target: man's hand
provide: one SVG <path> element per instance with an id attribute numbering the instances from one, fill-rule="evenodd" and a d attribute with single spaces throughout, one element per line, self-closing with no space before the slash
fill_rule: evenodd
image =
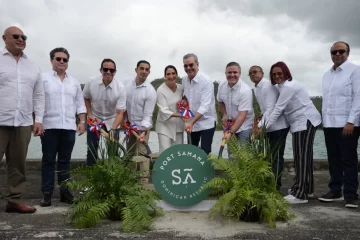
<path id="1" fill-rule="evenodd" d="M 227 125 L 227 119 L 228 121 L 227 116 L 228 115 L 225 115 L 223 116 L 221 122 L 222 120 L 222 125 L 225 126 Z"/>
<path id="2" fill-rule="evenodd" d="M 79 123 L 77 127 L 77 132 L 79 133 L 78 136 L 81 136 L 85 131 L 85 123 Z"/>
<path id="3" fill-rule="evenodd" d="M 44 131 L 43 127 L 41 123 L 35 122 L 33 128 L 33 135 L 36 136 L 43 136 L 44 132 Z"/>
<path id="4" fill-rule="evenodd" d="M 94 122 L 95 121 L 95 117 L 92 115 L 88 115 L 88 119 L 89 117 L 91 121 Z"/>
<path id="5" fill-rule="evenodd" d="M 253 129 L 253 131 L 256 136 L 261 134 L 262 130 L 262 128 L 259 128 L 257 127 Z"/>
<path id="6" fill-rule="evenodd" d="M 141 132 L 140 137 L 142 139 L 144 139 L 146 134 L 146 131 L 145 130 Z"/>
<path id="7" fill-rule="evenodd" d="M 193 123 L 191 122 L 190 122 L 186 124 L 185 128 L 187 132 L 192 132 Z"/>
<path id="8" fill-rule="evenodd" d="M 223 139 L 227 139 L 225 140 L 229 141 L 232 135 L 230 132 L 228 132 L 224 135 Z"/>
<path id="9" fill-rule="evenodd" d="M 343 129 L 343 136 L 348 136 L 353 134 L 354 126 L 354 124 L 350 123 L 346 123 L 346 124 Z"/>

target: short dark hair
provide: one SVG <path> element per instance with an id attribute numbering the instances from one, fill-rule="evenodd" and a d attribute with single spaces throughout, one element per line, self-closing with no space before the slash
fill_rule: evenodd
<path id="1" fill-rule="evenodd" d="M 343 41 L 338 41 L 336 42 L 331 46 L 330 51 L 331 51 L 333 46 L 337 43 L 342 43 L 346 45 L 348 49 L 348 55 L 350 52 L 350 48 L 349 44 Z"/>
<path id="2" fill-rule="evenodd" d="M 241 68 L 239 63 L 235 62 L 230 62 L 226 65 L 226 69 L 229 67 L 233 66 L 237 66 L 238 67 L 240 72 L 241 72 Z"/>
<path id="3" fill-rule="evenodd" d="M 151 68 L 151 66 L 149 62 L 145 60 L 140 60 L 137 64 L 136 68 L 137 68 L 141 65 L 140 64 L 144 63 L 149 65 L 149 68 Z"/>
<path id="4" fill-rule="evenodd" d="M 59 48 L 56 48 L 50 51 L 50 58 L 51 60 L 56 56 L 54 55 L 58 52 L 61 52 L 66 54 L 68 59 L 70 58 L 70 54 L 69 54 L 68 50 L 62 47 L 57 47 Z"/>
<path id="5" fill-rule="evenodd" d="M 167 67 L 166 65 L 164 72 L 164 76 L 166 76 L 166 73 L 168 69 L 174 69 L 174 70 L 177 76 L 178 74 L 176 67 L 172 65 L 168 65 Z"/>
<path id="6" fill-rule="evenodd" d="M 262 67 L 261 67 L 257 65 L 254 65 L 250 67 L 249 70 L 254 67 L 258 68 L 262 73 L 263 71 Z"/>
<path id="7" fill-rule="evenodd" d="M 289 82 L 290 81 L 292 80 L 292 76 L 290 71 L 288 67 L 285 63 L 280 61 L 281 62 L 278 62 L 272 65 L 270 71 L 270 76 L 271 82 L 274 86 L 276 84 L 272 76 L 272 72 L 273 68 L 278 67 L 282 70 L 285 80 L 286 78 Z"/>
<path id="8" fill-rule="evenodd" d="M 103 64 L 106 62 L 111 62 L 115 65 L 114 66 L 116 70 L 116 63 L 111 59 L 108 58 L 104 59 L 101 63 L 101 70 L 103 68 Z"/>

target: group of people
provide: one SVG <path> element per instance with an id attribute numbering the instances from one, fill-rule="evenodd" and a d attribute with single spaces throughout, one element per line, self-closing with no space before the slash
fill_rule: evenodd
<path id="1" fill-rule="evenodd" d="M 26 180 L 25 162 L 32 131 L 35 136 L 40 136 L 42 147 L 42 180 L 41 187 L 43 194 L 40 206 L 50 206 L 54 187 L 56 166 L 60 188 L 60 201 L 71 204 L 75 198 L 62 183 L 69 179 L 70 160 L 76 137 L 76 131 L 80 135 L 87 132 L 87 165 L 91 166 L 96 162 L 99 143 L 99 133 L 88 125 L 88 119 L 93 122 L 100 120 L 103 127 L 112 138 L 118 139 L 121 124 L 125 122 L 137 130 L 141 138 L 148 141 L 152 124 L 152 116 L 156 103 L 159 109 L 155 128 L 158 136 L 160 153 L 173 145 L 183 143 L 184 129 L 190 132 L 191 143 L 210 153 L 217 120 L 215 95 L 213 82 L 206 74 L 199 70 L 199 59 L 194 53 L 186 54 L 183 58 L 183 65 L 186 75 L 182 80 L 182 84 L 177 83 L 178 73 L 176 67 L 170 65 L 165 68 L 164 73 L 165 82 L 155 90 L 147 79 L 151 66 L 148 61 L 142 60 L 137 63 L 135 70 L 136 76 L 123 84 L 115 78 L 117 70 L 115 62 L 111 59 L 105 59 L 101 62 L 100 69 L 101 76 L 90 80 L 82 90 L 79 81 L 66 73 L 71 55 L 65 48 L 55 48 L 50 53 L 51 71 L 42 74 L 38 65 L 28 58 L 23 51 L 26 46 L 27 36 L 18 27 L 8 27 L 2 36 L 5 46 L 0 55 L 0 160 L 5 154 L 8 167 L 8 178 L 9 194 L 5 197 L 8 202 L 5 212 L 34 213 L 36 209 L 25 204 L 21 199 Z M 357 142 L 359 137 L 360 95 L 360 67 L 347 60 L 351 47 L 345 42 L 336 42 L 330 49 L 331 57 L 334 63 L 330 70 L 326 72 L 323 78 L 323 102 L 322 117 L 313 104 L 304 86 L 292 77 L 290 70 L 284 62 L 277 62 L 271 66 L 269 80 L 265 78 L 262 67 L 255 65 L 249 69 L 248 74 L 255 87 L 254 92 L 261 109 L 261 122 L 254 128 L 253 96 L 251 87 L 241 80 L 241 66 L 236 62 L 229 62 L 225 68 L 226 81 L 220 83 L 216 97 L 223 125 L 233 122 L 223 138 L 228 139 L 233 135 L 240 141 L 250 142 L 250 136 L 264 128 L 272 146 L 274 162 L 273 168 L 277 181 L 277 189 L 281 188 L 281 174 L 284 162 L 284 153 L 286 138 L 289 130 L 293 136 L 295 176 L 293 184 L 284 200 L 292 204 L 307 203 L 309 196 L 314 193 L 313 164 L 313 143 L 316 129 L 322 121 L 328 154 L 330 178 L 328 193 L 318 199 L 322 201 L 336 201 L 345 199 L 345 207 L 357 207 L 357 190 L 358 186 L 357 171 Z M 140 144 L 135 136 L 131 135 L 127 144 L 127 151 L 133 151 L 137 155 L 146 155 L 146 148 Z M 188 109 L 179 113 L 179 104 L 185 99 Z M 183 116 L 185 112 L 190 115 L 190 119 Z M 80 121 L 76 125 L 76 115 Z"/>

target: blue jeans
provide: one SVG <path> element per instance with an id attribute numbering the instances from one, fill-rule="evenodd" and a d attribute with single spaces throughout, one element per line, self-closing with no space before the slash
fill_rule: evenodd
<path id="1" fill-rule="evenodd" d="M 282 129 L 271 132 L 268 132 L 267 135 L 269 139 L 272 152 L 273 165 L 272 166 L 273 172 L 276 179 L 276 188 L 279 190 L 281 186 L 281 180 L 284 163 L 284 153 L 286 144 L 286 140 L 288 132 L 289 132 L 290 128 L 284 128 L 286 129 Z"/>
<path id="2" fill-rule="evenodd" d="M 52 194 L 54 189 L 56 157 L 58 158 L 57 165 L 57 171 L 58 183 L 60 187 L 60 192 L 61 194 L 69 190 L 60 184 L 64 181 L 68 180 L 70 177 L 69 173 L 71 156 L 75 142 L 75 136 L 76 132 L 74 130 L 54 129 L 47 129 L 44 134 L 41 138 L 42 150 L 43 155 L 42 158 L 42 166 L 41 170 L 42 176 L 42 192 L 45 194 Z"/>
<path id="3" fill-rule="evenodd" d="M 200 138 L 201 140 L 201 144 L 200 148 L 204 150 L 207 155 L 210 153 L 211 153 L 211 148 L 215 131 L 215 126 L 216 124 L 214 122 L 214 128 L 212 128 L 195 132 L 191 132 L 191 139 L 192 145 L 199 146 Z"/>
<path id="4" fill-rule="evenodd" d="M 235 133 L 236 138 L 240 141 L 238 142 L 250 142 L 250 140 L 252 133 L 252 129 L 247 129 L 242 131 L 241 131 L 237 133 Z M 230 160 L 234 159 L 231 156 L 231 152 L 229 147 L 229 145 L 227 149 L 228 153 L 228 159 Z"/>

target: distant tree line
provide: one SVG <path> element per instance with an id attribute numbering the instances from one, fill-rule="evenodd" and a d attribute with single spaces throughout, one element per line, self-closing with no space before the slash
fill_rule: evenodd
<path id="1" fill-rule="evenodd" d="M 216 97 L 218 90 L 219 83 L 218 81 L 214 81 L 214 90 L 216 105 L 216 110 L 218 119 L 218 123 L 216 129 L 218 130 L 222 130 L 221 121 L 221 116 L 220 111 L 219 111 L 217 102 Z M 312 96 L 314 97 L 310 97 L 313 102 L 313 103 L 317 109 L 320 113 L 321 115 L 322 103 L 322 97 L 320 96 Z M 255 114 L 255 116 L 259 116 L 261 112 L 260 109 L 259 105 L 255 97 L 254 92 L 253 93 L 253 97 L 254 101 L 253 102 L 253 106 Z M 165 78 L 160 78 L 153 80 L 151 83 L 156 90 L 161 84 L 165 82 Z M 158 112 L 158 106 L 156 105 L 154 110 L 153 117 L 153 126 L 152 130 L 154 130 Z M 177 83 L 181 84 L 181 79 L 179 76 L 177 79 Z M 84 84 L 81 84 L 82 89 L 84 88 Z M 318 128 L 322 129 L 322 125 Z"/>

